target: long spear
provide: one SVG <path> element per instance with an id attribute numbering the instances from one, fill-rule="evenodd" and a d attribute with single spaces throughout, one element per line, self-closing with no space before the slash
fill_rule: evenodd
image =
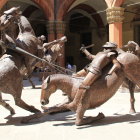
<path id="1" fill-rule="evenodd" d="M 4 48 L 8 48 L 15 51 L 19 52 L 23 54 L 25 54 L 29 56 L 33 57 L 40 61 L 44 62 L 49 66 L 52 68 L 57 68 L 55 67 L 59 68 L 61 68 L 56 70 L 60 70 L 58 71 L 63 72 L 59 69 L 63 69 L 65 72 L 65 68 L 62 67 L 54 64 L 50 62 L 47 61 L 47 60 L 40 58 L 35 55 L 28 52 L 24 50 L 12 43 L 11 43 L 8 45 L 6 45 L 1 39 L 0 42 L 0 46 L 2 46 L 2 48 L 6 49 Z M 54 43 L 59 42 L 63 40 L 60 39 L 54 41 L 56 42 Z M 62 38 L 64 39 L 63 42 L 65 42 L 66 41 L 64 37 Z M 72 72 L 74 71 L 70 70 L 68 70 Z M 53 42 L 52 43 L 53 45 Z"/>
<path id="2" fill-rule="evenodd" d="M 25 54 L 29 56 L 33 57 L 40 61 L 47 63 L 51 68 L 53 64 L 49 62 L 44 59 L 38 57 L 24 50 L 19 47 L 18 48 L 15 44 L 11 43 L 8 45 L 7 45 L 2 41 L 0 39 L 0 46 L 2 46 L 2 48 L 6 48 L 19 52 L 23 54 Z"/>

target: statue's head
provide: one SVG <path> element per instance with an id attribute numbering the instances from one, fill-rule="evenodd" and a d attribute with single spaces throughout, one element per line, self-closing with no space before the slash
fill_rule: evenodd
<path id="1" fill-rule="evenodd" d="M 139 45 L 135 42 L 133 41 L 132 41 L 128 41 L 127 45 L 125 46 L 131 47 L 135 47 Z"/>
<path id="2" fill-rule="evenodd" d="M 128 42 L 125 46 L 124 44 L 124 49 L 128 50 L 126 51 L 129 52 L 136 54 L 138 52 L 140 52 L 140 50 L 139 46 L 136 42 L 132 41 L 128 41 Z"/>
<path id="3" fill-rule="evenodd" d="M 114 42 L 106 42 L 102 47 L 106 50 L 113 50 L 117 48 L 117 44 Z"/>

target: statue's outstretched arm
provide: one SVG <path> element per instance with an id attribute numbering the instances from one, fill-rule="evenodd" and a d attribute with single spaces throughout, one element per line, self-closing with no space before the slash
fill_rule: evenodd
<path id="1" fill-rule="evenodd" d="M 81 47 L 81 49 L 80 49 L 86 56 L 89 60 L 93 60 L 95 57 L 95 55 L 92 55 L 85 47 Z"/>
<path id="2" fill-rule="evenodd" d="M 90 60 L 93 60 L 95 57 L 95 55 L 92 55 L 85 47 L 81 47 L 80 49 L 84 54 L 85 52 L 86 57 Z M 76 73 L 72 75 L 74 76 L 79 77 L 85 77 L 87 75 L 87 71 L 84 69 L 81 70 Z"/>
<path id="3" fill-rule="evenodd" d="M 62 37 L 61 38 L 48 43 L 44 43 L 43 46 L 43 48 L 50 49 L 53 45 L 60 44 L 64 44 L 67 40 L 68 39 L 64 36 Z"/>

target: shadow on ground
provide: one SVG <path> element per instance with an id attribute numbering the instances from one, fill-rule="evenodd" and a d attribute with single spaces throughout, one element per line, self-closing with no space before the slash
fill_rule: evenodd
<path id="1" fill-rule="evenodd" d="M 0 123 L 0 126 L 13 125 L 19 126 L 34 125 L 46 122 L 50 122 L 55 121 L 53 125 L 54 126 L 70 126 L 74 125 L 75 121 L 75 113 L 70 111 L 68 112 L 61 113 L 50 115 L 51 114 L 41 113 L 31 115 L 24 117 L 26 116 L 16 117 L 10 116 L 6 117 L 7 121 L 6 123 Z M 91 124 L 82 126 L 79 126 L 78 129 L 81 129 L 91 127 L 95 127 L 104 125 L 108 125 L 118 123 L 127 122 L 131 124 L 140 122 L 140 112 L 133 115 L 129 114 L 122 115 L 118 114 L 113 116 L 108 116 L 101 120 L 96 121 Z M 20 123 L 23 121 L 24 121 L 24 123 Z M 56 125 L 56 121 L 58 121 L 57 123 Z M 27 121 L 28 121 L 30 122 L 27 123 Z M 26 124 L 25 122 L 26 121 Z"/>
<path id="2" fill-rule="evenodd" d="M 32 77 L 31 80 L 36 87 L 39 86 L 41 86 L 42 82 L 43 81 L 39 81 L 38 78 L 39 77 Z M 28 79 L 24 80 L 23 79 L 23 83 L 24 87 L 31 87 L 31 84 Z"/>

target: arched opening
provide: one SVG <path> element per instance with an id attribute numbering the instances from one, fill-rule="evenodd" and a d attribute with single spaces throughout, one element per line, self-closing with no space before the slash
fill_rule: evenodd
<path id="1" fill-rule="evenodd" d="M 67 39 L 68 37 L 68 43 L 67 41 L 65 50 L 66 58 L 65 60 L 73 65 L 76 65 L 78 70 L 84 67 L 88 62 L 88 61 L 82 53 L 81 51 L 80 53 L 80 48 L 82 45 L 83 44 L 86 46 L 92 44 L 92 32 L 91 28 L 94 28 L 91 26 L 91 22 L 89 18 L 80 13 L 75 13 L 70 16 L 69 23 L 67 29 L 68 29 L 66 33 Z M 90 52 L 92 52 L 92 48 L 89 48 Z"/>
<path id="2" fill-rule="evenodd" d="M 25 0 L 27 1 L 19 0 L 21 1 L 17 0 L 9 0 L 11 1 L 7 1 L 7 2 L 2 9 L 2 11 L 8 10 L 9 9 L 15 6 L 20 6 L 20 8 L 22 12 L 22 14 L 26 17 L 27 17 L 31 24 L 35 32 L 36 36 L 44 35 L 47 36 L 47 32 L 46 27 L 47 20 L 43 12 L 40 7 L 31 0 Z M 14 30 L 16 30 L 15 28 Z M 18 30 L 17 31 L 18 33 Z"/>
<path id="3" fill-rule="evenodd" d="M 79 5 L 71 10 L 69 12 L 65 17 L 66 25 L 66 33 L 65 33 L 68 39 L 68 42 L 66 43 L 65 52 L 65 61 L 71 63 L 72 65 L 76 65 L 77 69 L 77 71 L 81 69 L 85 66 L 90 62 L 80 50 L 80 49 L 83 43 L 86 46 L 93 44 L 95 44 L 93 47 L 88 49 L 92 54 L 95 54 L 101 50 L 102 50 L 102 47 L 101 47 L 107 40 L 108 39 L 107 30 L 108 27 L 102 23 L 102 21 L 101 16 L 99 19 L 98 17 L 94 15 L 94 16 L 91 14 L 96 12 L 94 9 L 92 12 L 92 8 L 88 6 L 83 4 L 84 5 Z"/>

